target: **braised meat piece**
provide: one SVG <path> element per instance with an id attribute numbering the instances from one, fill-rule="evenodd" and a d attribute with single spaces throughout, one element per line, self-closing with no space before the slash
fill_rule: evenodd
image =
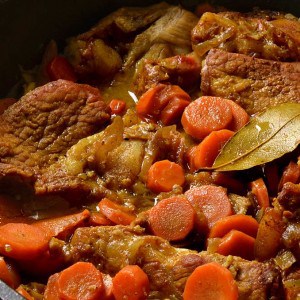
<path id="1" fill-rule="evenodd" d="M 133 43 L 131 44 L 125 64 L 126 67 L 132 65 L 146 54 L 151 46 L 157 43 L 166 43 L 170 47 L 171 47 L 175 54 L 191 52 L 191 42 L 190 33 L 192 29 L 196 24 L 198 19 L 194 14 L 177 6 L 171 6 L 161 18 L 157 20 L 154 24 L 144 31 L 136 36 Z"/>
<path id="2" fill-rule="evenodd" d="M 60 155 L 64 155 L 70 147 L 83 138 L 98 131 L 101 127 L 110 117 L 105 104 L 102 100 L 98 89 L 93 88 L 87 85 L 82 85 L 63 80 L 59 80 L 38 88 L 22 97 L 18 102 L 8 108 L 0 117 L 0 130 L 1 134 L 0 149 L 0 178 L 8 175 L 15 176 L 19 176 L 30 181 L 35 179 L 51 165 L 56 162 Z"/>
<path id="3" fill-rule="evenodd" d="M 63 156 L 40 176 L 35 183 L 35 189 L 38 194 L 57 193 L 69 194 L 69 197 L 76 196 L 76 199 L 100 199 L 105 196 L 112 198 L 117 198 L 113 191 L 116 191 L 121 188 L 131 188 L 138 178 L 140 172 L 145 150 L 144 147 L 145 142 L 138 138 L 127 139 L 123 139 L 124 128 L 122 118 L 116 117 L 111 125 L 107 126 L 104 130 L 100 132 L 82 139 L 68 150 L 65 156 Z"/>
<path id="4" fill-rule="evenodd" d="M 201 62 L 195 54 L 196 53 L 192 53 L 185 55 L 178 55 L 164 58 L 152 59 L 146 58 L 140 63 L 143 65 L 136 70 L 135 87 L 136 94 L 140 95 L 146 91 L 150 88 L 160 83 L 169 83 L 177 85 L 188 91 L 194 92 L 195 88 L 199 86 L 200 82 Z"/>
<path id="5" fill-rule="evenodd" d="M 278 195 L 278 200 L 281 205 L 287 210 L 294 211 L 300 208 L 300 186 L 299 184 L 295 184 L 291 182 L 288 182 L 284 184 L 282 189 Z"/>
<path id="6" fill-rule="evenodd" d="M 93 262 L 102 271 L 113 275 L 118 272 L 121 268 L 129 264 L 139 264 L 148 275 L 150 280 L 151 290 L 150 299 L 164 299 L 165 297 L 175 299 L 182 299 L 182 295 L 187 278 L 193 271 L 197 267 L 203 264 L 214 261 L 228 268 L 232 273 L 237 283 L 239 291 L 239 299 L 271 299 L 280 299 L 280 291 L 279 284 L 280 276 L 278 271 L 272 263 L 260 263 L 256 261 L 247 261 L 240 258 L 232 256 L 228 257 L 216 254 L 210 254 L 204 251 L 199 253 L 191 250 L 176 248 L 171 246 L 167 241 L 155 236 L 144 235 L 144 231 L 138 226 L 133 228 L 121 226 L 102 226 L 91 228 L 80 228 L 76 230 L 71 240 L 70 244 L 63 246 L 63 254 L 68 262 L 73 263 L 80 260 Z"/>
<path id="7" fill-rule="evenodd" d="M 120 69 L 125 70 L 136 68 L 135 77 L 138 81 L 139 79 L 142 67 L 146 59 L 151 61 L 180 54 L 186 54 L 192 51 L 190 33 L 192 29 L 196 24 L 198 19 L 193 13 L 178 7 L 163 3 L 143 8 L 123 8 L 115 12 L 103 19 L 95 26 L 87 32 L 70 39 L 65 49 L 65 53 L 75 70 L 80 79 L 93 84 L 101 82 L 109 82 L 117 73 Z M 127 84 L 133 80 L 131 75 L 127 80 Z"/>
<path id="8" fill-rule="evenodd" d="M 122 68 L 122 58 L 128 51 L 128 44 L 132 42 L 136 34 L 140 31 L 149 26 L 166 13 L 171 6 L 165 2 L 147 7 L 124 7 L 114 12 L 102 19 L 93 27 L 90 30 L 70 39 L 65 49 L 65 53 L 73 66 L 79 78 L 85 82 L 99 83 L 99 81 L 111 80 L 114 75 Z"/>
<path id="9" fill-rule="evenodd" d="M 246 55 L 231 53 L 216 49 L 212 49 L 207 55 L 201 75 L 201 89 L 204 95 L 209 95 L 222 97 L 234 100 L 247 111 L 250 115 L 262 111 L 267 108 L 281 103 L 290 102 L 300 102 L 300 63 L 296 62 L 292 63 L 285 63 L 254 58 Z"/>
<path id="10" fill-rule="evenodd" d="M 165 2 L 161 2 L 147 7 L 123 7 L 115 11 L 99 21 L 99 22 L 88 31 L 79 35 L 78 38 L 84 40 L 88 40 L 92 38 L 98 38 L 102 39 L 106 38 L 113 39 L 118 39 L 122 36 L 127 34 L 131 34 L 148 26 L 165 14 L 166 10 L 170 8 L 170 5 Z"/>
<path id="11" fill-rule="evenodd" d="M 216 14 L 208 12 L 203 14 L 198 23 L 192 32 L 192 36 L 193 50 L 201 57 L 213 48 L 217 48 L 228 51 L 267 59 L 282 61 L 300 61 L 300 40 L 299 36 L 300 30 L 300 21 L 295 17 L 274 12 L 264 12 L 243 14 L 238 12 L 224 12 Z"/>

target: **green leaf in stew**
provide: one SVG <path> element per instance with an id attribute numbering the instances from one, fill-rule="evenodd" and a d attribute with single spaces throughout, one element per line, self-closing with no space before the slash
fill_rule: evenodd
<path id="1" fill-rule="evenodd" d="M 285 103 L 273 107 L 252 118 L 250 122 L 234 135 L 230 141 L 226 144 L 211 168 L 220 171 L 228 171 L 249 169 L 249 168 L 269 162 L 285 154 L 294 150 L 300 142 L 300 103 Z"/>

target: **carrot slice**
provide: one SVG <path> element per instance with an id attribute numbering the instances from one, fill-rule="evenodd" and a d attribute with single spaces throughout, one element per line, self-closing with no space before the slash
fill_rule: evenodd
<path id="1" fill-rule="evenodd" d="M 118 99 L 112 99 L 109 104 L 110 110 L 111 108 L 111 113 L 114 114 L 122 114 L 124 111 L 126 107 L 126 102 L 122 100 Z"/>
<path id="2" fill-rule="evenodd" d="M 77 262 L 61 272 L 57 280 L 58 290 L 60 299 L 73 300 L 95 300 L 100 299 L 104 293 L 104 286 L 102 274 L 94 265 L 88 262 Z"/>
<path id="3" fill-rule="evenodd" d="M 45 231 L 35 226 L 22 223 L 8 223 L 0 227 L 0 252 L 2 255 L 10 257 L 18 260 L 22 260 L 25 256 L 28 259 L 32 259 L 38 257 L 42 253 L 47 250 L 48 246 L 49 239 Z"/>
<path id="4" fill-rule="evenodd" d="M 215 131 L 227 128 L 231 121 L 233 117 L 231 108 L 227 101 L 221 98 L 207 96 L 203 96 L 190 103 L 185 109 L 181 118 L 181 122 L 186 133 L 197 139 L 202 139 L 204 138 L 213 131 Z"/>
<path id="5" fill-rule="evenodd" d="M 75 230 L 77 228 L 83 225 L 86 220 L 90 217 L 90 213 L 86 208 L 85 210 L 79 213 L 64 216 L 60 217 L 52 218 L 38 221 L 32 224 L 32 225 L 37 227 L 40 228 L 46 232 L 47 231 L 48 231 L 49 237 L 57 237 L 61 239 L 64 239 L 71 235 Z"/>
<path id="6" fill-rule="evenodd" d="M 6 284 L 15 289 L 16 288 L 20 285 L 20 277 L 15 268 L 11 265 L 6 262 L 3 257 L 0 257 L 0 280 L 4 281 Z"/>
<path id="7" fill-rule="evenodd" d="M 149 280 L 147 275 L 139 266 L 135 265 L 128 265 L 123 268 L 117 273 L 113 279 L 113 294 L 116 300 L 122 300 L 126 299 L 135 300 L 142 300 L 147 299 L 148 293 L 149 295 L 150 285 Z"/>
<path id="8" fill-rule="evenodd" d="M 184 110 L 190 103 L 190 101 L 184 99 L 178 98 L 173 98 L 161 112 L 160 119 L 164 126 L 165 125 L 169 125 L 178 123 L 180 121 L 182 114 Z"/>
<path id="9" fill-rule="evenodd" d="M 208 237 L 211 238 L 222 237 L 232 230 L 234 229 L 245 233 L 254 238 L 256 237 L 259 225 L 259 223 L 252 216 L 240 214 L 236 214 L 234 215 L 228 216 L 221 219 L 215 222 L 210 231 Z"/>
<path id="10" fill-rule="evenodd" d="M 103 274 L 103 278 L 104 286 L 105 291 L 103 297 L 100 299 L 107 300 L 115 300 L 113 293 L 113 286 L 112 277 L 108 274 Z"/>
<path id="11" fill-rule="evenodd" d="M 47 68 L 47 72 L 51 80 L 65 79 L 74 82 L 78 81 L 76 75 L 72 66 L 66 58 L 62 56 L 57 56 L 53 58 L 53 60 L 48 64 Z"/>
<path id="12" fill-rule="evenodd" d="M 232 113 L 233 117 L 232 120 L 228 126 L 228 130 L 229 129 L 233 131 L 237 131 L 247 124 L 250 118 L 246 111 L 239 105 L 235 102 L 231 100 L 227 99 L 223 99 L 228 103 L 231 108 Z"/>
<path id="13" fill-rule="evenodd" d="M 259 208 L 264 209 L 270 206 L 270 202 L 267 188 L 262 178 L 259 178 L 259 179 L 252 181 L 250 184 L 251 191 L 255 198 L 259 207 Z"/>
<path id="14" fill-rule="evenodd" d="M 193 228 L 195 219 L 195 212 L 192 206 L 188 200 L 184 197 L 180 196 L 176 196 L 168 198 L 162 200 L 156 205 L 150 209 L 149 216 L 149 221 L 150 227 L 153 233 L 157 236 L 159 236 L 169 241 L 174 241 L 183 239 L 190 233 Z"/>
<path id="15" fill-rule="evenodd" d="M 207 219 L 209 229 L 220 219 L 233 214 L 231 203 L 228 197 L 225 189 L 221 187 L 210 185 L 202 185 L 204 186 L 194 187 L 185 192 L 185 195 L 191 203 L 195 210 L 201 209 Z"/>
<path id="16" fill-rule="evenodd" d="M 112 222 L 106 217 L 101 213 L 99 212 L 92 212 L 90 217 L 89 222 L 91 226 L 103 226 L 112 225 Z"/>
<path id="17" fill-rule="evenodd" d="M 248 235 L 243 232 L 236 230 L 233 229 L 224 236 L 223 237 L 220 242 L 217 248 L 216 252 L 225 256 L 230 255 L 239 256 L 245 259 L 249 260 L 253 260 L 254 258 L 254 250 L 255 238 L 252 237 Z"/>
<path id="18" fill-rule="evenodd" d="M 185 181 L 185 174 L 183 168 L 179 164 L 172 162 L 168 160 L 161 160 L 163 161 L 158 161 L 153 164 L 149 169 L 147 179 L 147 187 L 152 191 L 158 193 L 163 192 L 167 192 L 172 190 L 174 185 L 178 185 L 182 186 Z"/>
<path id="19" fill-rule="evenodd" d="M 143 120 L 151 120 L 155 122 L 159 121 L 161 117 L 161 113 L 164 108 L 174 99 L 179 99 L 184 100 L 190 102 L 190 96 L 178 86 L 174 85 L 159 84 L 151 88 L 144 93 L 140 98 L 137 104 L 136 108 L 138 116 Z"/>
<path id="20" fill-rule="evenodd" d="M 34 298 L 26 291 L 22 285 L 20 285 L 16 290 L 17 292 L 27 300 L 34 300 Z"/>
<path id="21" fill-rule="evenodd" d="M 226 129 L 221 130 L 212 132 L 201 141 L 201 143 L 194 147 L 189 154 L 189 159 L 190 167 L 191 171 L 195 171 L 200 168 L 207 167 L 211 167 L 216 158 L 225 144 L 234 134 L 234 132 Z"/>
<path id="22" fill-rule="evenodd" d="M 102 214 L 115 224 L 128 225 L 133 221 L 134 221 L 136 217 L 132 214 L 126 211 L 125 207 L 122 206 L 106 198 L 104 198 L 99 202 L 98 206 Z"/>
<path id="23" fill-rule="evenodd" d="M 166 103 L 160 103 L 158 100 L 158 96 L 160 93 L 165 87 L 165 85 L 161 84 L 159 84 L 147 90 L 140 98 L 136 106 L 136 110 L 139 117 L 143 120 L 150 120 L 157 121 L 158 118 L 162 107 L 166 106 L 168 102 L 167 98 L 165 102 Z"/>
<path id="24" fill-rule="evenodd" d="M 60 274 L 58 273 L 54 273 L 56 274 L 51 275 L 48 280 L 47 283 L 43 297 L 44 300 L 55 300 L 60 299 L 59 297 L 58 280 Z"/>
<path id="25" fill-rule="evenodd" d="M 183 295 L 184 300 L 198 299 L 213 300 L 234 300 L 238 299 L 238 288 L 236 283 L 230 271 L 224 267 L 214 262 L 212 262 L 200 266 L 196 268 L 193 272 L 188 278 L 185 287 Z"/>

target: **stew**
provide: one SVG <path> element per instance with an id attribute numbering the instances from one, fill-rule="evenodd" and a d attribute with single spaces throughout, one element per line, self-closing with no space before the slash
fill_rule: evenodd
<path id="1" fill-rule="evenodd" d="M 299 220 L 300 196 L 299 136 L 300 122 L 300 23 L 297 17 L 281 12 L 254 10 L 248 13 L 227 11 L 223 8 L 199 5 L 194 12 L 164 2 L 147 7 L 130 7 L 122 8 L 105 17 L 89 30 L 67 40 L 63 49 L 59 49 L 55 41 L 50 41 L 39 65 L 32 70 L 23 71 L 24 91 L 20 99 L 2 99 L 0 103 L 0 279 L 27 299 L 78 299 L 83 300 L 118 299 L 298 299 L 300 292 L 300 224 Z"/>

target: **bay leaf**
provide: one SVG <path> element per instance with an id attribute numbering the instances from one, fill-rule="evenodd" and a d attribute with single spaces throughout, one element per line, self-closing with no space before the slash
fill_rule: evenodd
<path id="1" fill-rule="evenodd" d="M 259 115 L 252 118 L 250 122 L 234 135 L 230 141 L 226 144 L 211 168 L 219 171 L 226 171 L 243 170 L 269 162 L 285 154 L 294 150 L 300 142 L 300 103 L 284 103 L 268 109 Z"/>

